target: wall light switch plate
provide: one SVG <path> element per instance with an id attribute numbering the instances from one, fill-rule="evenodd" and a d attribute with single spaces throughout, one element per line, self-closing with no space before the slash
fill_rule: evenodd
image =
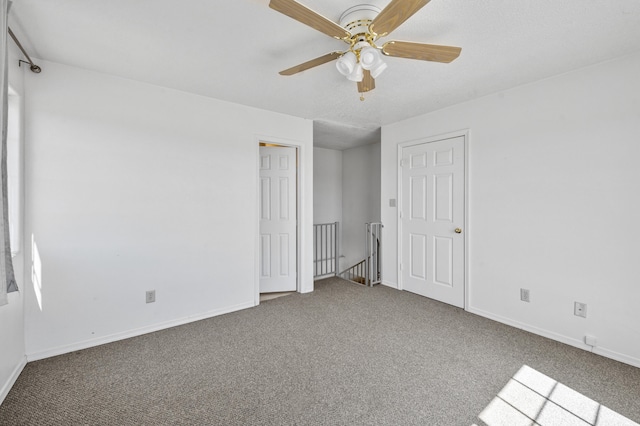
<path id="1" fill-rule="evenodd" d="M 146 292 L 146 303 L 151 303 L 155 302 L 155 290 L 151 290 Z"/>
<path id="2" fill-rule="evenodd" d="M 521 301 L 528 302 L 530 302 L 530 293 L 529 289 L 520 288 L 520 295 Z"/>
<path id="3" fill-rule="evenodd" d="M 389 207 L 396 207 L 396 199 L 389 199 Z"/>

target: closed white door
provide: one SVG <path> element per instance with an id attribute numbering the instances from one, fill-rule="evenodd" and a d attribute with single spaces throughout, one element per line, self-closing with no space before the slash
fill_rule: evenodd
<path id="1" fill-rule="evenodd" d="M 400 268 L 401 284 L 403 289 L 459 307 L 464 307 L 464 233 L 465 203 L 464 190 L 465 181 L 464 172 L 465 153 L 464 136 L 410 146 L 402 148 L 401 171 L 401 210 L 400 214 L 401 236 L 401 261 Z"/>
<path id="2" fill-rule="evenodd" d="M 260 146 L 260 157 L 260 293 L 295 291 L 297 286 L 296 270 L 297 250 L 296 180 L 297 176 L 296 149 L 288 147 L 266 147 Z"/>

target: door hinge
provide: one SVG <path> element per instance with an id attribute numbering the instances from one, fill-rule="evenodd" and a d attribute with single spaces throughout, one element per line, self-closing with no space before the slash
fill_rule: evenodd
<path id="1" fill-rule="evenodd" d="M 407 163 L 407 160 L 403 159 L 400 162 L 400 167 L 405 167 Z"/>
<path id="2" fill-rule="evenodd" d="M 399 215 L 400 219 L 404 218 L 403 217 L 403 212 L 401 211 L 400 210 Z"/>
<path id="3" fill-rule="evenodd" d="M 400 263 L 399 266 L 399 268 L 402 272 L 403 268 L 403 263 Z"/>

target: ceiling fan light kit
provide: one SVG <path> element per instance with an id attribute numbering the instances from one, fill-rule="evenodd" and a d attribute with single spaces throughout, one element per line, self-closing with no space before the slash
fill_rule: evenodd
<path id="1" fill-rule="evenodd" d="M 383 62 L 379 50 L 371 46 L 362 48 L 360 55 L 360 61 L 364 69 L 370 70 L 382 62 Z"/>
<path id="2" fill-rule="evenodd" d="M 361 50 L 360 55 L 360 62 L 362 66 L 365 70 L 369 70 L 373 78 L 377 78 L 388 66 L 386 62 L 382 58 L 382 54 L 380 49 L 372 47 L 366 47 Z"/>
<path id="3" fill-rule="evenodd" d="M 376 45 L 376 40 L 386 36 L 429 2 L 431 0 L 393 0 L 382 10 L 373 5 L 362 4 L 351 7 L 342 14 L 337 24 L 294 0 L 270 0 L 269 7 L 325 34 L 349 44 L 349 48 L 342 52 L 333 52 L 280 72 L 281 75 L 292 75 L 336 59 L 336 69 L 349 80 L 357 83 L 360 99 L 364 100 L 364 93 L 375 89 L 375 80 L 388 66 L 382 55 L 405 58 L 447 63 L 452 61 L 459 56 L 461 49 L 457 47 L 433 45 L 413 42 L 389 41 L 380 47 Z"/>
<path id="4" fill-rule="evenodd" d="M 348 75 L 347 74 L 347 79 L 354 82 L 361 82 L 364 76 L 364 71 L 362 66 L 358 63 L 359 64 L 356 64 L 353 70 L 353 72 Z"/>
<path id="5" fill-rule="evenodd" d="M 358 60 L 356 55 L 352 52 L 348 51 L 339 58 L 336 63 L 336 67 L 339 72 L 344 76 L 348 76 L 355 70 Z"/>

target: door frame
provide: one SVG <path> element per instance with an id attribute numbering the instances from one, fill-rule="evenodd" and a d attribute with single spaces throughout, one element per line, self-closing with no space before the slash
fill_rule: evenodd
<path id="1" fill-rule="evenodd" d="M 302 199 L 301 171 L 302 163 L 301 159 L 302 145 L 293 141 L 270 137 L 261 137 L 257 137 L 255 146 L 256 152 L 256 204 L 255 216 L 256 220 L 255 245 L 255 277 L 254 300 L 255 307 L 260 304 L 260 190 L 260 144 L 272 145 L 278 147 L 287 147 L 296 149 L 296 256 L 296 292 L 302 293 L 301 268 L 302 263 L 301 242 L 301 217 L 302 207 L 301 203 Z"/>
<path id="2" fill-rule="evenodd" d="M 402 222 L 400 215 L 402 210 L 403 203 L 402 194 L 402 169 L 401 165 L 403 149 L 407 147 L 446 140 L 463 136 L 464 142 L 464 191 L 463 236 L 464 245 L 463 276 L 464 306 L 464 310 L 468 311 L 470 306 L 469 275 L 469 181 L 469 129 L 464 129 L 456 131 L 402 142 L 397 144 L 397 197 L 398 199 L 396 212 L 397 230 L 397 268 L 398 290 L 404 290 L 401 266 L 403 259 L 402 249 L 403 245 Z"/>

